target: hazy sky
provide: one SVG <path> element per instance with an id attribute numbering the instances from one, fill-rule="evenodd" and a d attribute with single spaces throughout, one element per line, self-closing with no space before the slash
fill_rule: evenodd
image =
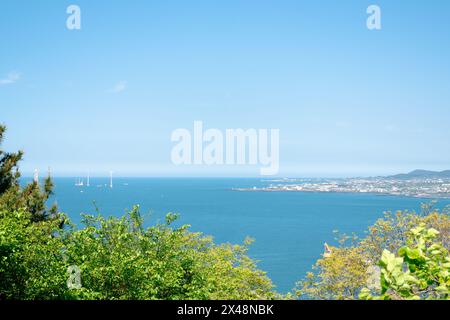
<path id="1" fill-rule="evenodd" d="M 33 1 L 1 0 L 0 5 L 0 121 L 9 127 L 4 147 L 8 150 L 22 149 L 27 153 L 21 167 L 27 173 L 50 166 L 55 175 L 78 175 L 90 171 L 92 175 L 107 175 L 110 169 L 119 175 L 174 176 L 182 175 L 239 176 L 258 175 L 258 166 L 231 167 L 217 166 L 175 167 L 171 162 L 171 132 L 177 128 L 192 129 L 194 120 L 202 120 L 206 128 L 280 128 L 280 176 L 340 176 L 385 174 L 416 169 L 450 169 L 450 1 L 404 1 L 266 0 L 91 1 Z M 366 9 L 371 4 L 380 5 L 382 12 L 382 30 L 371 31 L 366 28 Z M 68 30 L 66 9 L 71 3 L 81 7 L 81 30 Z"/>

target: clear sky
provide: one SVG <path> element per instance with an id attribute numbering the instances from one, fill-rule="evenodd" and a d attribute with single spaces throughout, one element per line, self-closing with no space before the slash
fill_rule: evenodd
<path id="1" fill-rule="evenodd" d="M 220 0 L 109 1 L 103 0 L 41 1 L 1 0 L 0 6 L 0 121 L 9 127 L 4 147 L 8 150 L 23 149 L 26 155 L 21 167 L 26 173 L 51 167 L 55 175 L 79 175 L 89 171 L 94 175 L 107 175 L 110 169 L 118 175 L 173 176 L 257 176 L 259 167 L 187 166 L 176 167 L 170 162 L 171 132 L 177 128 L 192 129 L 194 120 L 202 120 L 207 128 L 280 128 L 280 176 L 344 176 L 386 174 L 407 171 L 418 168 L 439 170 L 450 169 L 450 1 L 312 0 Z M 366 29 L 366 8 L 373 3 L 382 9 L 382 30 Z M 81 30 L 68 30 L 66 9 L 71 3 L 81 7 Z"/>

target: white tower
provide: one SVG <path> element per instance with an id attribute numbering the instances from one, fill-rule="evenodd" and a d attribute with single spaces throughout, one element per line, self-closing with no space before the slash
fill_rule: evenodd
<path id="1" fill-rule="evenodd" d="M 38 169 L 35 169 L 34 172 L 34 179 L 33 179 L 35 183 L 39 183 L 39 173 Z"/>
<path id="2" fill-rule="evenodd" d="M 110 188 L 113 188 L 113 173 L 114 172 L 110 171 Z"/>
<path id="3" fill-rule="evenodd" d="M 88 172 L 87 178 L 87 182 L 86 186 L 89 187 L 90 185 L 90 173 Z"/>

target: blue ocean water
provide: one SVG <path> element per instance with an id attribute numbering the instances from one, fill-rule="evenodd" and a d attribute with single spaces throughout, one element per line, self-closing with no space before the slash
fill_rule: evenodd
<path id="1" fill-rule="evenodd" d="M 414 198 L 360 194 L 277 192 L 239 192 L 230 189 L 268 186 L 270 181 L 258 179 L 233 179 L 143 178 L 116 178 L 112 189 L 108 187 L 109 180 L 105 178 L 92 178 L 90 187 L 75 186 L 75 178 L 55 178 L 55 198 L 60 210 L 68 214 L 73 222 L 80 223 L 81 213 L 96 213 L 95 205 L 103 215 L 121 215 L 135 204 L 140 204 L 142 214 L 151 213 L 145 222 L 149 225 L 164 218 L 166 212 L 175 212 L 181 215 L 179 222 L 190 224 L 193 231 L 199 231 L 213 236 L 216 242 L 242 243 L 247 235 L 257 240 L 251 247 L 249 254 L 259 261 L 258 266 L 266 271 L 277 287 L 278 292 L 289 292 L 294 286 L 296 281 L 302 278 L 322 252 L 324 242 L 335 243 L 333 230 L 363 235 L 366 228 L 382 216 L 384 211 L 393 211 L 406 209 L 420 211 L 420 205 L 428 200 Z M 448 200 L 438 202 L 439 208 L 449 204 Z"/>

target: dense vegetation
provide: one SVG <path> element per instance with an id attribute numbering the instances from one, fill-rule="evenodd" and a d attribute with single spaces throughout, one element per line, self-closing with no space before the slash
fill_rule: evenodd
<path id="1" fill-rule="evenodd" d="M 412 300 L 427 299 L 449 299 L 450 291 L 450 258 L 448 249 L 444 247 L 440 243 L 434 242 L 439 233 L 436 229 L 432 228 L 427 229 L 424 223 L 419 226 L 412 229 L 406 245 L 399 250 L 399 258 L 389 251 L 384 249 L 380 262 L 381 272 L 381 296 L 372 296 L 370 289 L 364 288 L 360 294 L 360 299 L 408 299 Z"/>
<path id="2" fill-rule="evenodd" d="M 32 222 L 30 214 L 23 210 L 0 213 L 0 294 L 3 299 L 212 299 L 267 299 L 275 297 L 270 280 L 265 275 L 246 254 L 247 247 L 227 244 L 215 246 L 210 238 L 188 231 L 187 226 L 171 229 L 170 224 L 176 216 L 169 214 L 165 222 L 148 228 L 143 228 L 143 222 L 137 207 L 123 218 L 108 218 L 85 216 L 83 228 L 79 229 L 68 227 L 61 229 L 55 221 Z M 67 273 L 70 266 L 76 266 L 80 273 L 80 287 L 67 285 L 71 275 Z"/>
<path id="3" fill-rule="evenodd" d="M 146 228 L 138 206 L 120 218 L 84 215 L 81 226 L 74 226 L 64 214 L 60 213 L 55 205 L 48 208 L 46 204 L 53 191 L 52 178 L 47 177 L 43 186 L 33 182 L 23 187 L 19 183 L 20 174 L 17 166 L 24 153 L 6 153 L 0 149 L 0 300 L 9 299 L 270 299 L 291 298 L 291 295 L 281 296 L 274 291 L 272 283 L 265 273 L 257 268 L 255 261 L 246 255 L 251 239 L 247 239 L 243 245 L 222 244 L 217 246 L 210 237 L 189 231 L 189 226 L 174 227 L 177 215 L 169 213 L 164 222 Z M 408 212 L 387 213 L 370 228 L 364 238 L 341 236 L 338 247 L 333 247 L 314 265 L 313 270 L 295 287 L 295 295 L 301 299 L 450 299 L 450 219 L 449 210 L 437 211 L 427 204 L 420 214 Z M 6 128 L 0 125 L 0 145 Z"/>
<path id="4" fill-rule="evenodd" d="M 426 204 L 421 213 L 409 212 L 386 213 L 384 217 L 370 227 L 365 238 L 360 239 L 356 237 L 342 236 L 338 247 L 332 248 L 330 254 L 319 259 L 305 278 L 297 284 L 296 293 L 298 297 L 311 299 L 342 299 L 346 300 L 361 299 L 449 299 L 450 279 L 450 256 L 448 251 L 450 244 L 450 217 L 448 207 L 441 212 Z"/>

